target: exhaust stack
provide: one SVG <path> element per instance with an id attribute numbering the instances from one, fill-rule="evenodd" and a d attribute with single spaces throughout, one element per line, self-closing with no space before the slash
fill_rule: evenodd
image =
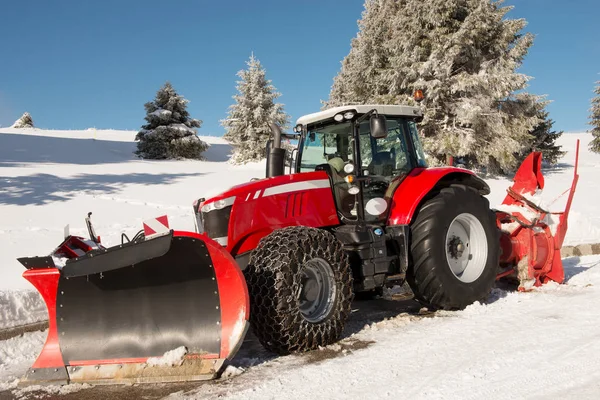
<path id="1" fill-rule="evenodd" d="M 267 178 L 277 176 L 284 175 L 285 163 L 285 149 L 281 149 L 281 141 L 282 133 L 280 128 L 276 123 L 271 123 L 270 127 L 274 138 L 267 143 L 267 157 L 266 176 Z"/>

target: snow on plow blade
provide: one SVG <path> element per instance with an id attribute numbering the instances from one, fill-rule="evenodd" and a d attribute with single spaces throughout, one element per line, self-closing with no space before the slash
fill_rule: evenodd
<path id="1" fill-rule="evenodd" d="M 579 178 L 578 171 L 579 141 L 577 142 L 573 179 L 570 187 L 562 194 L 569 193 L 564 211 L 558 212 L 551 212 L 541 207 L 536 200 L 545 184 L 541 169 L 542 156 L 540 152 L 533 152 L 525 159 L 515 174 L 513 185 L 507 190 L 507 195 L 502 204 L 496 212 L 498 224 L 502 233 L 500 240 L 502 252 L 500 259 L 500 263 L 504 270 L 498 275 L 498 279 L 505 277 L 516 277 L 519 282 L 519 290 L 524 291 L 551 281 L 563 284 L 564 278 L 564 271 L 560 253 L 568 226 L 568 216 Z"/>
<path id="2" fill-rule="evenodd" d="M 167 235 L 104 249 L 89 250 L 85 248 L 87 240 L 69 236 L 58 249 L 79 249 L 87 253 L 68 260 L 62 269 L 57 268 L 51 256 L 18 259 L 28 270 L 22 275 L 36 287 L 46 302 L 49 315 L 48 337 L 40 355 L 21 382 L 28 383 L 68 383 L 72 382 L 119 383 L 164 382 L 211 379 L 217 374 L 225 360 L 233 357 L 244 337 L 248 326 L 249 306 L 248 291 L 242 274 L 232 257 L 217 243 L 202 234 L 172 231 Z M 168 354 L 186 347 L 176 360 Z"/>

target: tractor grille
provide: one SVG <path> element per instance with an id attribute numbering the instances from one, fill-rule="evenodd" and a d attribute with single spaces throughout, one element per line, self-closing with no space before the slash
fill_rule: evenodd
<path id="1" fill-rule="evenodd" d="M 223 246 L 227 245 L 228 230 L 229 222 L 232 206 L 228 206 L 221 209 L 214 209 L 208 212 L 202 212 L 202 217 L 205 233 L 212 239 L 218 242 Z"/>

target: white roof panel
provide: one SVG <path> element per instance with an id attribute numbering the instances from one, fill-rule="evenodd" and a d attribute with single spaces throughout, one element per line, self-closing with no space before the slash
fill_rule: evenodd
<path id="1" fill-rule="evenodd" d="M 306 125 L 328 119 L 341 112 L 352 111 L 352 110 L 359 114 L 363 114 L 375 108 L 379 114 L 394 116 L 408 116 L 412 117 L 417 116 L 422 116 L 422 111 L 417 107 L 401 105 L 347 105 L 332 108 L 300 117 L 296 122 L 296 124 Z"/>

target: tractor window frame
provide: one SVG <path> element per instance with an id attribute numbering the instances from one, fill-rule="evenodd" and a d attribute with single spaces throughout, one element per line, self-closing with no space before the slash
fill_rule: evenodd
<path id="1" fill-rule="evenodd" d="M 424 150 L 418 131 L 417 126 L 417 122 L 414 120 L 408 120 L 407 122 L 410 135 L 410 141 L 412 146 L 414 150 L 414 153 L 416 157 L 416 167 L 427 168 L 426 156 Z"/>

